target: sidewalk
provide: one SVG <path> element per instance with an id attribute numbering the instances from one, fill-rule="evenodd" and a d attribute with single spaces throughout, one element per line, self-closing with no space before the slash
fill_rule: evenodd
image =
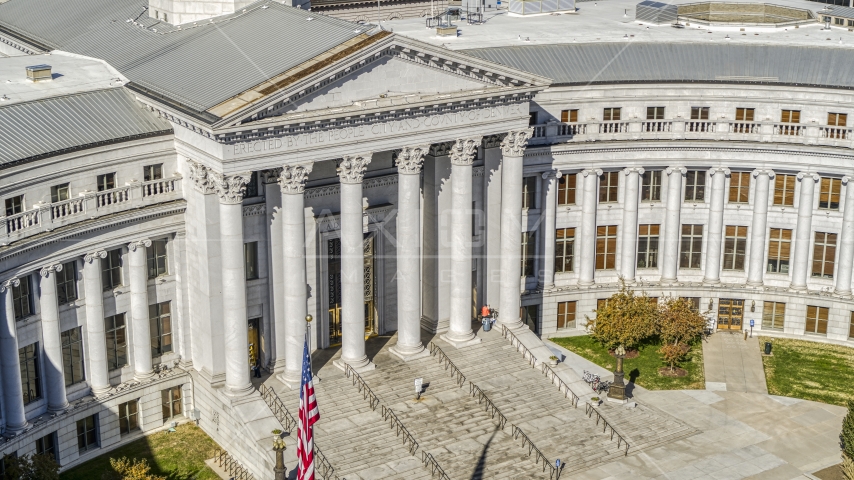
<path id="1" fill-rule="evenodd" d="M 703 344 L 704 365 L 706 385 L 706 390 L 757 393 L 767 394 L 767 386 L 757 336 L 745 340 L 742 333 L 716 332 L 707 339 Z"/>

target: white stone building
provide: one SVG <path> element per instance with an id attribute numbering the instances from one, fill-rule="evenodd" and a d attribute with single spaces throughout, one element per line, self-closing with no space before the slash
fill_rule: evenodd
<path id="1" fill-rule="evenodd" d="M 315 317 L 311 348 L 341 347 L 341 362 L 363 371 L 374 367 L 365 350 L 365 336 L 398 332 L 395 353 L 405 359 L 423 355 L 420 331 L 438 332 L 461 349 L 473 339 L 471 321 L 485 302 L 500 310 L 499 322 L 548 336 L 584 327 L 584 318 L 619 287 L 619 277 L 654 296 L 686 296 L 714 314 L 718 328 L 760 330 L 767 334 L 854 345 L 852 270 L 854 266 L 854 192 L 849 188 L 852 171 L 852 34 L 841 28 L 826 32 L 819 23 L 780 33 L 771 26 L 723 27 L 718 30 L 642 26 L 621 17 L 631 2 L 602 3 L 609 13 L 516 18 L 501 14 L 453 39 L 435 37 L 419 20 L 401 21 L 393 33 L 261 0 L 244 10 L 174 26 L 127 0 L 85 0 L 68 9 L 54 0 L 10 0 L 0 5 L 0 62 L 0 197 L 4 207 L 0 237 L 1 454 L 51 451 L 65 469 L 178 420 L 194 419 L 258 478 L 270 478 L 273 460 L 264 442 L 277 423 L 249 377 L 253 363 L 273 372 L 289 385 L 298 385 L 306 314 Z M 25 67 L 49 64 L 51 79 L 31 82 Z M 786 0 L 795 7 L 818 9 L 807 2 Z"/>

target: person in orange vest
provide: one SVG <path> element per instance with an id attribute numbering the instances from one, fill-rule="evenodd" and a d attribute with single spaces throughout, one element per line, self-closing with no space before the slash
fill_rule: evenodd
<path id="1" fill-rule="evenodd" d="M 489 318 L 491 314 L 489 305 L 484 304 L 482 308 L 481 313 L 482 318 Z"/>

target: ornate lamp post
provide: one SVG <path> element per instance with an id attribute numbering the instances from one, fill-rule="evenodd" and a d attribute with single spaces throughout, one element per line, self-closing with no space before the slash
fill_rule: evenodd
<path id="1" fill-rule="evenodd" d="M 283 454 L 286 449 L 286 445 L 284 440 L 280 434 L 274 434 L 273 441 L 273 447 L 276 457 L 276 464 L 274 468 L 275 480 L 286 480 L 286 468 L 284 462 Z"/>
<path id="2" fill-rule="evenodd" d="M 621 345 L 615 349 L 615 355 L 617 359 L 617 366 L 614 375 L 614 380 L 609 389 L 608 398 L 622 401 L 626 400 L 624 379 L 623 364 L 626 352 L 624 347 Z"/>

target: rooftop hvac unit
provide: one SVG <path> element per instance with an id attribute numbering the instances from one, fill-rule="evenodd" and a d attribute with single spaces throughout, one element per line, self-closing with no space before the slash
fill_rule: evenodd
<path id="1" fill-rule="evenodd" d="M 41 65 L 29 66 L 26 67 L 27 77 L 30 81 L 34 82 L 47 81 L 52 80 L 51 65 L 42 64 Z"/>

